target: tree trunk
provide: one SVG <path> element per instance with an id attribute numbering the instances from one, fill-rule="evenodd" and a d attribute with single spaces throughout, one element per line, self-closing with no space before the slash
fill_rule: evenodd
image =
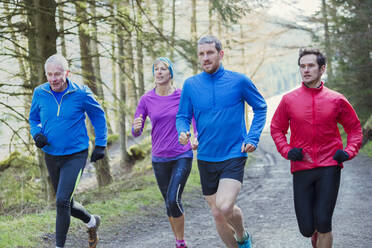
<path id="1" fill-rule="evenodd" d="M 64 57 L 67 58 L 67 54 L 65 37 L 64 32 L 64 20 L 65 20 L 64 16 L 64 12 L 62 0 L 59 0 L 58 10 L 59 32 L 59 37 L 61 40 L 61 52 Z"/>
<path id="2" fill-rule="evenodd" d="M 96 177 L 99 188 L 107 185 L 113 182 L 113 178 L 111 174 L 110 167 L 109 156 L 108 149 L 105 149 L 105 155 L 103 159 L 99 160 L 96 162 L 94 162 L 94 165 L 96 169 Z"/>
<path id="3" fill-rule="evenodd" d="M 365 144 L 366 144 L 371 140 L 372 140 L 372 113 L 364 125 L 362 130 L 363 132 L 362 148 Z"/>
<path id="4" fill-rule="evenodd" d="M 96 19 L 97 15 L 95 5 L 96 0 L 92 0 L 90 3 L 90 9 L 92 13 L 93 18 L 92 19 L 92 36 L 91 43 L 93 58 L 94 75 L 95 75 L 98 92 L 98 98 L 99 98 L 103 108 L 105 112 L 106 121 L 108 130 L 108 134 L 113 134 L 112 127 L 111 129 L 110 121 L 103 91 L 101 72 L 100 59 L 100 53 L 98 47 L 98 42 L 97 44 L 98 39 L 97 32 L 98 28 Z"/>
<path id="5" fill-rule="evenodd" d="M 156 0 L 157 6 L 158 27 L 161 33 L 163 33 L 164 29 L 164 0 Z"/>
<path id="6" fill-rule="evenodd" d="M 137 89 L 135 79 L 135 69 L 134 58 L 132 41 L 133 39 L 133 28 L 125 22 L 124 22 L 126 34 L 125 37 L 125 51 L 127 52 L 126 61 L 125 59 L 127 69 L 125 74 L 127 78 L 127 91 L 128 93 L 127 104 L 130 110 L 132 110 L 136 108 L 138 102 Z M 129 10 L 129 8 L 130 4 L 128 0 L 125 3 Z"/>
<path id="7" fill-rule="evenodd" d="M 328 21 L 327 5 L 326 0 L 322 0 L 322 9 L 323 23 L 324 27 L 325 51 L 327 59 L 327 71 L 328 81 L 332 81 L 333 77 L 332 59 L 333 53 L 332 55 L 332 50 L 330 42 L 330 35 Z"/>
<path id="8" fill-rule="evenodd" d="M 126 89 L 125 82 L 126 78 L 125 76 L 126 70 L 125 70 L 124 37 L 124 30 L 123 25 L 119 22 L 117 33 L 118 49 L 118 53 L 119 77 L 119 96 L 120 100 L 119 115 L 119 124 L 120 130 L 119 134 L 121 147 L 121 164 L 124 169 L 131 169 L 127 167 L 127 163 L 129 159 L 128 153 L 126 149 L 127 144 L 126 133 L 126 104 L 125 106 L 126 98 Z M 118 11 L 122 11 L 121 7 L 122 3 L 118 3 L 117 8 L 118 6 Z M 124 22 L 126 20 L 120 20 Z"/>
<path id="9" fill-rule="evenodd" d="M 170 57 L 173 62 L 175 61 L 174 53 L 175 47 L 175 38 L 176 20 L 176 8 L 175 6 L 176 0 L 172 0 L 172 25 L 171 42 L 171 53 Z"/>
<path id="10" fill-rule="evenodd" d="M 137 68 L 138 88 L 138 95 L 141 96 L 145 93 L 144 71 L 143 52 L 143 47 L 142 43 L 143 35 L 141 30 L 142 28 L 142 15 L 141 11 L 137 11 L 137 22 L 139 26 L 136 30 L 136 38 L 137 58 Z M 138 3 L 141 4 L 141 1 L 139 0 Z M 174 3 L 175 0 L 173 0 Z"/>
<path id="11" fill-rule="evenodd" d="M 213 29 L 213 13 L 212 8 L 213 4 L 212 1 L 214 0 L 209 0 L 208 3 L 208 21 L 209 19 L 208 31 L 209 35 L 212 35 Z"/>
<path id="12" fill-rule="evenodd" d="M 44 68 L 44 64 L 47 58 L 56 53 L 56 47 L 57 31 L 55 19 L 56 7 L 56 2 L 51 0 L 35 0 L 31 1 L 26 1 L 27 15 L 28 22 L 30 26 L 27 33 L 29 54 L 28 63 L 29 61 L 30 75 L 30 83 L 33 90 L 37 85 L 47 81 L 45 75 Z M 37 156 L 39 163 L 39 168 L 43 186 L 44 196 L 46 200 L 50 202 L 54 197 L 54 193 L 52 185 L 47 172 L 45 161 L 43 158 L 43 151 L 37 148 Z"/>
<path id="13" fill-rule="evenodd" d="M 55 17 L 56 7 L 56 2 L 51 0 L 34 0 L 34 5 L 38 11 L 36 11 L 35 16 L 36 38 L 36 48 L 38 52 L 39 56 L 38 55 L 39 62 L 37 65 L 38 78 L 38 82 L 46 82 L 44 66 L 46 59 L 57 52 L 56 46 L 57 32 Z"/>
<path id="14" fill-rule="evenodd" d="M 93 62 L 89 48 L 89 46 L 91 39 L 89 35 L 89 29 L 87 20 L 86 9 L 86 2 L 76 1 L 75 3 L 77 20 L 79 24 L 78 30 L 80 45 L 80 49 L 82 68 L 82 72 L 84 84 L 89 86 L 93 93 L 98 96 L 103 94 L 102 88 L 98 87 L 94 73 Z M 112 177 L 110 171 L 110 167 L 106 149 L 106 155 L 103 159 L 98 161 L 94 163 L 96 170 L 96 176 L 99 188 L 112 182 Z M 89 125 L 90 132 L 93 132 L 92 125 Z"/>
<path id="15" fill-rule="evenodd" d="M 246 59 L 245 48 L 245 44 L 244 29 L 242 24 L 240 24 L 240 31 L 241 47 L 242 64 L 244 68 L 243 71 L 244 74 L 247 75 L 247 70 Z"/>
<path id="16" fill-rule="evenodd" d="M 118 89 L 117 82 L 117 72 L 116 51 L 116 24 L 115 17 L 114 19 L 115 13 L 115 8 L 114 4 L 111 4 L 110 9 L 110 13 L 113 18 L 112 17 L 111 32 L 111 61 L 112 79 L 113 89 L 112 93 L 114 100 L 113 98 L 114 114 L 115 132 L 118 133 L 119 129 L 117 125 L 117 119 L 119 107 L 118 92 L 117 87 Z"/>
<path id="17" fill-rule="evenodd" d="M 191 27 L 191 40 L 192 46 L 194 49 L 196 55 L 197 47 L 197 31 L 196 12 L 196 0 L 191 0 L 192 2 L 192 8 Z M 197 60 L 195 59 L 193 59 L 192 66 L 193 74 L 197 74 L 198 70 Z"/>
<path id="18" fill-rule="evenodd" d="M 228 48 L 230 51 L 230 39 L 231 35 L 229 35 L 229 30 L 227 26 L 223 25 L 222 28 L 224 29 L 223 32 L 223 36 L 227 38 L 224 39 L 224 42 L 225 52 Z M 224 54 L 224 59 L 226 64 L 230 64 L 231 51 L 229 54 L 229 52 Z"/>
<path id="19" fill-rule="evenodd" d="M 222 34 L 222 18 L 220 13 L 218 13 L 217 16 L 217 22 L 218 26 L 217 24 L 218 32 L 218 37 L 221 42 L 222 42 L 222 37 L 223 39 Z"/>
<path id="20" fill-rule="evenodd" d="M 96 79 L 94 75 L 94 71 L 92 58 L 90 55 L 89 43 L 90 45 L 89 27 L 88 18 L 86 14 L 87 7 L 87 3 L 82 1 L 76 1 L 74 2 L 76 9 L 76 15 L 78 26 L 78 31 L 80 48 L 81 62 L 81 67 L 83 80 L 84 84 L 88 86 L 92 91 L 95 95 L 99 95 L 99 90 L 95 82 Z"/>
<path id="21" fill-rule="evenodd" d="M 128 87 L 128 91 L 129 95 L 128 94 L 129 99 L 127 99 L 127 103 L 130 110 L 134 110 L 137 105 L 138 101 L 137 88 L 135 78 L 135 68 L 133 51 L 132 40 L 132 33 L 128 32 L 126 36 L 127 39 L 125 41 L 126 48 L 125 48 L 128 53 L 126 61 L 127 65 L 127 72 L 126 76 L 127 76 Z"/>

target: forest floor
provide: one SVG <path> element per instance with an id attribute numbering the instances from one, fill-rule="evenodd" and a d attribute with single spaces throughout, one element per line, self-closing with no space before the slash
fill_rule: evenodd
<path id="1" fill-rule="evenodd" d="M 280 157 L 269 135 L 265 132 L 261 139 L 259 148 L 255 153 L 255 160 L 246 168 L 243 186 L 237 202 L 243 212 L 245 225 L 253 237 L 253 248 L 300 248 L 311 247 L 310 239 L 302 237 L 298 230 L 293 204 L 292 187 L 292 177 L 289 170 L 289 162 Z M 345 167 L 342 171 L 341 185 L 333 220 L 334 246 L 340 248 L 346 247 L 365 248 L 371 247 L 372 241 L 372 197 L 372 158 L 361 154 L 352 160 L 345 163 Z M 174 239 L 162 204 L 154 208 L 147 209 L 146 213 L 135 217 L 129 221 L 119 216 L 115 223 L 110 223 L 103 220 L 99 231 L 100 242 L 97 247 L 116 248 L 120 247 L 137 248 L 151 248 L 156 247 L 163 248 L 174 247 Z M 216 231 L 212 217 L 200 189 L 184 194 L 183 203 L 186 214 L 185 238 L 189 248 L 204 247 L 224 247 Z M 87 235 L 83 229 L 73 233 L 69 232 L 66 247 L 87 247 Z M 39 247 L 53 247 L 54 237 L 50 233 L 41 243 Z"/>

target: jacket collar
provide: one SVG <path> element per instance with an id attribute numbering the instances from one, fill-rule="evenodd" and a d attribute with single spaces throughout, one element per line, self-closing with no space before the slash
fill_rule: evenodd
<path id="1" fill-rule="evenodd" d="M 202 73 L 203 76 L 209 79 L 217 79 L 219 78 L 224 74 L 225 70 L 222 64 L 221 62 L 219 67 L 214 73 L 210 74 L 204 71 Z"/>
<path id="2" fill-rule="evenodd" d="M 76 88 L 75 83 L 70 80 L 67 78 L 66 77 L 67 84 L 68 82 L 67 92 L 72 92 L 76 90 Z M 48 92 L 52 92 L 51 88 L 49 83 L 45 83 L 42 87 L 42 89 L 48 91 Z"/>
<path id="3" fill-rule="evenodd" d="M 315 88 L 309 88 L 308 85 L 307 87 L 303 81 L 302 83 L 302 88 L 308 91 L 315 92 L 319 92 L 323 89 L 324 85 L 324 83 L 325 82 L 321 81 L 321 85 L 319 87 Z"/>

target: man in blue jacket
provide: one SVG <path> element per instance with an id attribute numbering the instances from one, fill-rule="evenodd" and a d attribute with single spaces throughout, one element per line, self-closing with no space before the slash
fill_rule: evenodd
<path id="1" fill-rule="evenodd" d="M 199 144 L 197 152 L 198 164 L 203 194 L 212 211 L 218 233 L 227 247 L 251 247 L 251 238 L 243 224 L 243 218 L 241 209 L 235 203 L 243 182 L 244 170 L 247 154 L 255 150 L 265 123 L 267 106 L 265 101 L 249 78 L 243 74 L 231 71 L 225 70 L 221 62 L 224 54 L 219 40 L 212 36 L 205 36 L 198 41 L 198 56 L 203 72 L 189 78 L 184 82 L 176 123 L 180 144 L 186 144 L 190 136 L 189 131 L 190 124 L 193 114 L 195 118 Z M 246 101 L 253 109 L 254 116 L 248 135 L 246 129 L 244 115 L 244 105 Z"/>
<path id="2" fill-rule="evenodd" d="M 56 195 L 57 214 L 56 219 L 56 247 L 64 247 L 65 242 L 70 223 L 70 216 L 80 219 L 87 225 L 89 236 L 89 247 L 96 247 L 98 241 L 97 230 L 100 224 L 100 217 L 89 213 L 85 208 L 73 199 L 74 191 L 83 172 L 88 154 L 89 140 L 85 123 L 85 114 L 87 114 L 95 130 L 95 147 L 90 160 L 94 162 L 104 157 L 104 152 L 107 142 L 107 127 L 104 112 L 88 87 L 76 84 L 67 78 L 69 72 L 67 60 L 58 53 L 48 58 L 45 63 L 45 71 L 48 82 L 36 87 L 34 91 L 29 117 L 30 131 L 36 146 L 45 152 L 45 160 Z"/>

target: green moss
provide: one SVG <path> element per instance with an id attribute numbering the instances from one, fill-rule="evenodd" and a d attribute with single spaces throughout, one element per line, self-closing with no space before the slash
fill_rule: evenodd
<path id="1" fill-rule="evenodd" d="M 364 145 L 360 152 L 369 156 L 370 157 L 372 157 L 372 141 L 369 141 L 368 143 Z"/>
<path id="2" fill-rule="evenodd" d="M 111 134 L 113 135 L 108 135 L 107 140 L 107 146 L 110 146 L 117 141 L 118 141 L 119 137 L 119 135 L 117 134 Z"/>
<path id="3" fill-rule="evenodd" d="M 10 163 L 9 167 L 0 173 L 0 215 L 7 211 L 16 211 L 27 206 L 29 208 L 40 203 L 40 194 L 42 194 L 40 180 L 38 180 L 40 172 L 32 157 L 22 155 L 18 152 L 14 152 L 6 159 L 1 162 L 3 164 Z"/>
<path id="4" fill-rule="evenodd" d="M 42 214 L 34 214 L 22 216 L 21 218 L 6 218 L 0 217 L 0 230 L 2 230 L 0 233 L 0 248 L 19 247 L 37 247 L 36 242 L 37 237 L 40 237 L 44 232 L 44 230 L 48 230 L 52 232 L 54 228 L 55 214 L 54 212 L 49 211 Z"/>

